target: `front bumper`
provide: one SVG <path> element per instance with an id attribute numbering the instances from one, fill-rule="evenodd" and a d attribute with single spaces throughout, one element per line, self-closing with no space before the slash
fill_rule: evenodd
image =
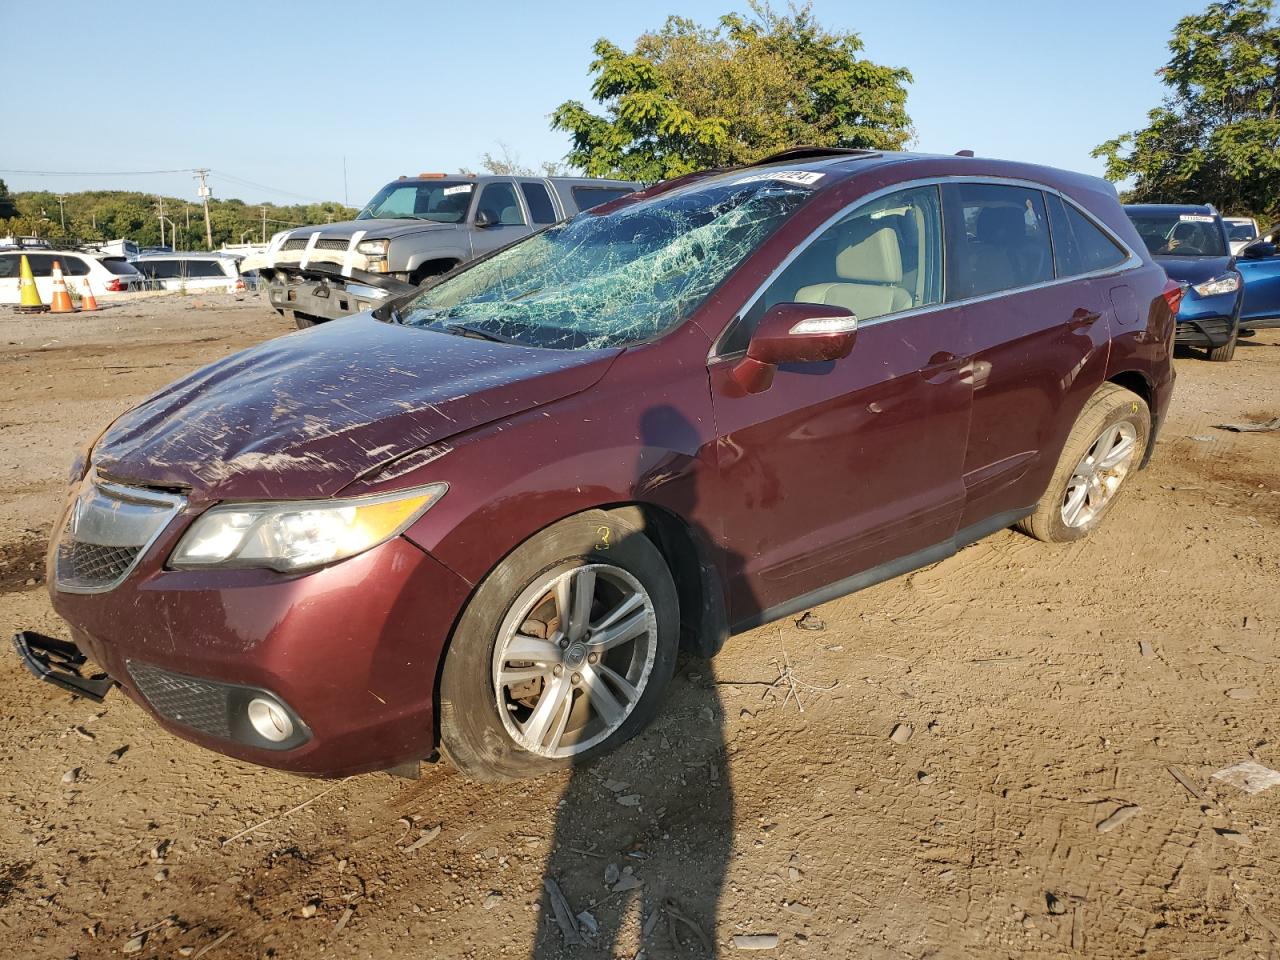
<path id="1" fill-rule="evenodd" d="M 1175 344 L 1214 348 L 1226 345 L 1237 332 L 1242 296 L 1240 292 L 1204 297 L 1197 295 L 1191 287 L 1184 286 L 1184 294 L 1177 318 L 1175 330 Z"/>
<path id="2" fill-rule="evenodd" d="M 304 270 L 292 269 L 275 269 L 267 288 L 270 304 L 279 311 L 291 311 L 317 321 L 334 320 L 379 307 L 390 298 L 412 290 L 412 285 L 387 275 L 353 271 L 351 276 L 346 276 L 324 264 L 317 264 Z"/>
<path id="3" fill-rule="evenodd" d="M 170 571 L 162 568 L 185 524 L 174 523 L 118 588 L 91 594 L 62 592 L 50 581 L 54 608 L 69 624 L 74 643 L 166 728 L 186 739 L 240 759 L 305 774 L 335 776 L 386 768 L 429 756 L 435 746 L 434 690 L 440 656 L 471 587 L 407 539 L 396 538 L 361 555 L 305 575 L 286 576 L 263 570 Z M 296 718 L 299 735 L 283 744 L 266 744 L 246 726 L 242 710 L 256 692 L 274 698 Z"/>

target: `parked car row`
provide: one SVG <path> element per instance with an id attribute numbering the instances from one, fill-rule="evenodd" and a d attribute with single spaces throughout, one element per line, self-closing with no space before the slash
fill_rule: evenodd
<path id="1" fill-rule="evenodd" d="M 162 254 L 141 254 L 132 258 L 116 255 L 106 255 L 79 250 L 60 250 L 49 248 L 0 250 L 0 304 L 17 304 L 20 300 L 20 265 L 22 256 L 26 257 L 42 301 L 48 302 L 52 294 L 53 265 L 57 262 L 70 289 L 86 286 L 98 297 L 154 289 L 195 291 L 208 290 L 235 292 L 256 288 L 257 277 L 254 273 L 243 274 L 239 271 L 237 258 L 219 254 L 182 252 Z"/>
<path id="2" fill-rule="evenodd" d="M 1181 306 L 1177 318 L 1176 343 L 1205 349 L 1210 360 L 1225 361 L 1233 358 L 1239 337 L 1255 329 L 1280 326 L 1280 264 L 1274 232 L 1259 240 L 1255 221 L 1244 218 L 1223 218 L 1212 206 L 1179 204 L 1137 204 L 1124 207 L 1151 255 L 1182 288 Z"/>

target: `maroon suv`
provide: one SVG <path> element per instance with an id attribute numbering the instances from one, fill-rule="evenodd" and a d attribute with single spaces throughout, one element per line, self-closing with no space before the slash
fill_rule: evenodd
<path id="1" fill-rule="evenodd" d="M 49 558 L 53 602 L 79 647 L 24 633 L 17 646 L 34 670 L 75 689 L 82 651 L 172 732 L 237 757 L 291 770 L 336 776 L 427 758 L 438 746 L 467 775 L 514 778 L 585 760 L 628 739 L 655 714 L 681 647 L 710 656 L 730 635 L 938 560 L 1010 524 L 1049 543 L 1078 539 L 1098 525 L 1130 473 L 1145 464 L 1172 391 L 1171 339 L 1178 291 L 1151 260 L 1108 183 L 1059 170 L 983 159 L 837 150 L 794 150 L 747 168 L 701 172 L 628 196 L 503 249 L 377 311 L 265 343 L 199 371 L 156 394 L 110 427 L 81 462 Z"/>

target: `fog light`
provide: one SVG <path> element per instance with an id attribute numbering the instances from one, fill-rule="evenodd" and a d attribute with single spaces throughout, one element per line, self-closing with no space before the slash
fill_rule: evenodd
<path id="1" fill-rule="evenodd" d="M 266 740 L 273 742 L 280 742 L 286 740 L 293 734 L 294 724 L 288 715 L 276 702 L 260 697 L 254 697 L 247 706 L 247 715 L 255 731 Z"/>

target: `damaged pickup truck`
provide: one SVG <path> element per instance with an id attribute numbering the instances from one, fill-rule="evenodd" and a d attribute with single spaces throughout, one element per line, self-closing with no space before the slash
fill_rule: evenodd
<path id="1" fill-rule="evenodd" d="M 583 178 L 536 178 L 424 173 L 412 178 L 403 176 L 381 188 L 353 221 L 301 228 L 276 234 L 266 252 L 248 259 L 242 269 L 258 269 L 266 280 L 271 305 L 280 313 L 291 315 L 300 329 L 377 307 L 389 297 L 406 293 L 423 282 L 589 208 L 634 192 L 639 186 L 624 181 Z"/>

